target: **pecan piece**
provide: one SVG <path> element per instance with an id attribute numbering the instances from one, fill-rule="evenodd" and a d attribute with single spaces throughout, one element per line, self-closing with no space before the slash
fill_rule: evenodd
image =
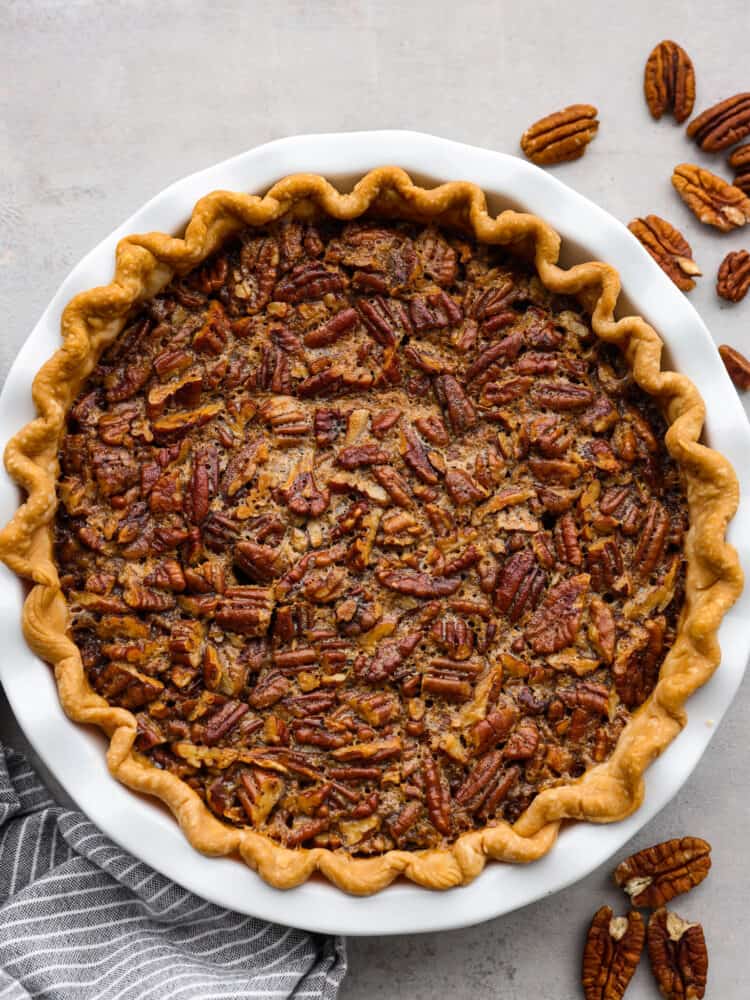
<path id="1" fill-rule="evenodd" d="M 408 833 L 416 823 L 422 810 L 421 802 L 413 801 L 405 805 L 403 809 L 388 822 L 388 829 L 395 842 L 398 844 L 402 843 Z"/>
<path id="2" fill-rule="evenodd" d="M 446 414 L 449 425 L 456 434 L 465 432 L 473 428 L 477 422 L 477 416 L 476 411 L 460 383 L 452 375 L 440 375 L 434 379 L 434 388 L 437 399 Z"/>
<path id="3" fill-rule="evenodd" d="M 423 759 L 422 770 L 424 781 L 426 806 L 430 820 L 437 830 L 447 836 L 451 833 L 450 795 L 439 764 L 430 753 L 426 752 Z"/>
<path id="4" fill-rule="evenodd" d="M 372 300 L 362 299 L 358 301 L 357 306 L 368 333 L 377 343 L 384 347 L 393 347 L 396 343 L 397 335 L 411 331 L 411 324 L 406 306 L 402 302 L 378 296 Z"/>
<path id="5" fill-rule="evenodd" d="M 401 508 L 408 509 L 414 506 L 406 480 L 394 469 L 389 466 L 377 466 L 372 469 L 372 474 L 377 481 L 387 492 L 394 504 Z"/>
<path id="6" fill-rule="evenodd" d="M 498 780 L 503 766 L 503 753 L 497 750 L 493 750 L 479 758 L 455 794 L 455 801 L 470 812 L 475 812 L 480 808 Z"/>
<path id="7" fill-rule="evenodd" d="M 458 271 L 458 260 L 456 252 L 445 239 L 438 230 L 431 226 L 422 231 L 416 240 L 414 245 L 417 253 L 422 263 L 422 272 L 440 286 L 448 287 L 455 281 Z"/>
<path id="8" fill-rule="evenodd" d="M 438 472 L 430 461 L 424 445 L 413 427 L 410 425 L 402 430 L 400 450 L 404 461 L 422 482 L 428 485 L 436 485 L 439 480 Z"/>
<path id="9" fill-rule="evenodd" d="M 139 708 L 159 697 L 163 690 L 164 685 L 158 680 L 140 672 L 126 663 L 110 662 L 93 679 L 94 686 L 102 696 L 127 709 Z"/>
<path id="10" fill-rule="evenodd" d="M 546 581 L 545 574 L 537 565 L 533 554 L 526 549 L 510 556 L 506 561 L 499 572 L 497 588 L 494 595 L 495 606 L 508 617 L 511 622 L 515 622 L 528 610 L 535 607 L 541 597 Z"/>
<path id="11" fill-rule="evenodd" d="M 707 152 L 714 152 L 722 150 L 738 142 L 750 134 L 750 91 L 735 95 L 707 109 L 689 123 L 686 134 L 697 142 L 701 149 Z"/>
<path id="12" fill-rule="evenodd" d="M 265 583 L 276 579 L 287 571 L 288 565 L 284 556 L 275 548 L 250 541 L 240 541 L 234 549 L 234 563 L 249 579 L 259 583 Z"/>
<path id="13" fill-rule="evenodd" d="M 307 347 L 316 348 L 331 345 L 349 332 L 359 321 L 359 316 L 353 308 L 349 307 L 340 311 L 320 326 L 306 333 L 303 338 L 303 342 Z"/>
<path id="14" fill-rule="evenodd" d="M 634 626 L 629 635 L 620 641 L 613 668 L 613 676 L 616 690 L 623 704 L 632 709 L 641 704 L 651 692 L 657 681 L 661 662 L 666 624 L 663 615 L 641 624 Z"/>
<path id="15" fill-rule="evenodd" d="M 343 371 L 338 367 L 334 365 L 318 372 L 302 380 L 296 387 L 297 395 L 301 398 L 312 398 L 333 395 L 339 391 L 343 383 Z"/>
<path id="16" fill-rule="evenodd" d="M 504 750 L 504 758 L 510 760 L 527 760 L 533 757 L 536 752 L 540 742 L 540 734 L 536 724 L 531 719 L 523 722 L 511 733 Z"/>
<path id="17" fill-rule="evenodd" d="M 678 895 L 688 892 L 705 879 L 711 866 L 710 845 L 700 838 L 685 837 L 667 841 L 642 850 L 625 859 L 615 869 L 614 880 L 630 897 L 634 906 L 655 909 L 662 906 Z"/>
<path id="18" fill-rule="evenodd" d="M 628 228 L 667 275 L 685 293 L 695 287 L 693 277 L 701 275 L 701 271 L 693 259 L 691 247 L 679 231 L 668 222 L 657 215 L 650 215 L 643 218 L 637 218 L 628 223 Z"/>
<path id="19" fill-rule="evenodd" d="M 151 373 L 151 365 L 147 358 L 143 358 L 133 364 L 129 364 L 117 369 L 105 376 L 104 382 L 107 400 L 111 403 L 116 403 L 132 398 L 147 382 Z"/>
<path id="20" fill-rule="evenodd" d="M 221 354 L 227 344 L 231 327 L 227 316 L 219 300 L 212 300 L 209 304 L 208 310 L 204 318 L 204 323 L 194 335 L 192 345 L 196 351 L 216 355 Z"/>
<path id="21" fill-rule="evenodd" d="M 341 449 L 336 456 L 336 464 L 349 471 L 365 466 L 378 465 L 387 465 L 391 460 L 391 456 L 375 444 L 366 443 L 361 445 L 354 445 Z"/>
<path id="22" fill-rule="evenodd" d="M 197 451 L 194 457 L 189 492 L 186 505 L 186 512 L 190 520 L 195 524 L 200 524 L 207 518 L 210 508 L 210 504 L 218 489 L 219 461 L 217 448 L 212 444 Z"/>
<path id="23" fill-rule="evenodd" d="M 445 479 L 446 489 L 451 499 L 456 506 L 461 506 L 476 503 L 487 498 L 488 491 L 478 484 L 469 473 L 461 469 L 452 469 L 447 472 Z"/>
<path id="24" fill-rule="evenodd" d="M 239 536 L 240 528 L 237 522 L 228 515 L 217 512 L 210 512 L 203 524 L 202 533 L 205 544 L 211 550 L 215 552 L 221 552 L 235 543 Z"/>
<path id="25" fill-rule="evenodd" d="M 413 329 L 418 332 L 429 330 L 443 329 L 460 323 L 463 314 L 460 308 L 451 297 L 442 290 L 436 293 L 424 295 L 414 295 L 409 302 L 409 315 Z"/>
<path id="26" fill-rule="evenodd" d="M 258 768 L 251 768 L 243 771 L 240 777 L 241 786 L 238 790 L 238 799 L 254 826 L 258 827 L 264 823 L 282 796 L 285 788 L 284 780 L 279 776 Z"/>
<path id="27" fill-rule="evenodd" d="M 595 914 L 588 932 L 583 957 L 582 982 L 585 1000 L 621 1000 L 638 965 L 645 939 L 645 930 L 641 915 L 636 911 L 631 911 L 627 916 L 615 917 L 610 906 L 603 906 Z"/>
<path id="28" fill-rule="evenodd" d="M 507 738 L 518 717 L 518 709 L 513 702 L 504 702 L 488 713 L 485 719 L 481 719 L 472 727 L 469 737 L 476 753 L 480 753 L 493 747 Z"/>
<path id="29" fill-rule="evenodd" d="M 661 560 L 668 537 L 670 522 L 669 516 L 663 506 L 654 499 L 647 510 L 644 524 L 641 529 L 640 538 L 633 556 L 633 567 L 642 576 L 647 576 L 654 570 Z"/>
<path id="30" fill-rule="evenodd" d="M 460 578 L 442 577 L 436 578 L 427 573 L 407 569 L 380 569 L 376 571 L 375 575 L 381 585 L 391 590 L 410 596 L 424 598 L 437 598 L 450 595 L 456 592 L 462 584 Z"/>
<path id="31" fill-rule="evenodd" d="M 215 745 L 235 727 L 240 720 L 249 710 L 249 706 L 245 703 L 229 700 L 222 707 L 207 720 L 204 735 L 204 741 L 209 746 Z"/>
<path id="32" fill-rule="evenodd" d="M 249 702 L 252 707 L 258 709 L 265 709 L 278 702 L 288 694 L 291 686 L 290 680 L 277 670 L 270 670 L 258 682 L 250 695 Z"/>
<path id="33" fill-rule="evenodd" d="M 321 448 L 334 442 L 344 430 L 345 422 L 345 416 L 340 410 L 329 408 L 315 409 L 313 426 L 316 444 Z"/>
<path id="34" fill-rule="evenodd" d="M 589 587 L 590 578 L 588 574 L 579 574 L 557 584 L 550 589 L 541 605 L 534 614 L 525 631 L 525 636 L 535 653 L 548 654 L 556 652 L 574 642 L 580 626 L 584 604 L 584 599 Z"/>
<path id="35" fill-rule="evenodd" d="M 717 280 L 717 294 L 728 301 L 736 303 L 742 300 L 750 289 L 750 253 L 746 249 L 728 253 L 719 268 Z"/>
<path id="36" fill-rule="evenodd" d="M 531 392 L 536 404 L 557 411 L 567 411 L 579 409 L 589 406 L 593 402 L 595 397 L 593 391 L 586 387 L 562 380 L 538 383 Z"/>
<path id="37" fill-rule="evenodd" d="M 304 469 L 295 476 L 290 485 L 284 492 L 285 502 L 292 512 L 303 517 L 318 517 L 328 508 L 330 501 L 330 491 L 325 487 L 318 487 L 311 469 Z"/>
<path id="38" fill-rule="evenodd" d="M 708 970 L 708 955 L 703 930 L 700 924 L 687 922 L 671 911 L 662 908 L 653 913 L 649 921 L 647 933 L 648 951 L 652 969 L 661 993 L 665 1000 L 700 1000 L 704 997 Z"/>
<path id="39" fill-rule="evenodd" d="M 591 599 L 589 611 L 590 617 L 588 629 L 589 640 L 604 662 L 610 664 L 614 658 L 616 639 L 616 630 L 614 618 L 608 604 L 595 594 Z"/>
<path id="40" fill-rule="evenodd" d="M 701 222 L 711 225 L 725 232 L 744 225 L 750 221 L 750 199 L 744 192 L 704 168 L 685 163 L 675 167 L 672 177 L 672 183 L 682 199 Z"/>
<path id="41" fill-rule="evenodd" d="M 578 528 L 573 514 L 569 511 L 561 516 L 555 525 L 554 534 L 555 545 L 559 561 L 575 567 L 580 567 L 583 563 L 583 557 L 578 538 Z"/>
<path id="42" fill-rule="evenodd" d="M 737 350 L 727 345 L 721 345 L 718 350 L 727 371 L 732 381 L 737 388 L 744 391 L 750 388 L 750 360 Z"/>
<path id="43" fill-rule="evenodd" d="M 308 414 L 292 396 L 278 395 L 265 400 L 258 411 L 261 419 L 267 422 L 277 436 L 285 440 L 294 440 L 305 436 L 310 430 L 310 423 Z M 266 458 L 261 451 L 257 458 Z M 255 442 L 255 448 L 259 447 L 261 442 Z"/>
<path id="44" fill-rule="evenodd" d="M 155 434 L 180 436 L 195 428 L 203 426 L 216 417 L 224 408 L 223 403 L 210 403 L 196 409 L 191 410 L 177 411 L 160 417 L 152 421 L 152 427 Z"/>
<path id="45" fill-rule="evenodd" d="M 672 112 L 677 123 L 683 123 L 692 113 L 695 97 L 695 75 L 692 61 L 683 48 L 673 41 L 664 40 L 653 49 L 646 63 L 644 77 L 644 91 L 647 104 L 654 119 L 659 120 L 665 112 Z"/>
<path id="46" fill-rule="evenodd" d="M 750 142 L 739 147 L 733 151 L 728 160 L 730 166 L 735 171 L 734 186 L 750 195 Z"/>
<path id="47" fill-rule="evenodd" d="M 268 454 L 268 448 L 263 438 L 261 438 L 248 444 L 236 451 L 228 463 L 221 480 L 220 486 L 225 498 L 231 499 L 237 495 L 239 491 L 249 484 L 257 472 L 258 466 L 264 462 Z"/>
<path id="48" fill-rule="evenodd" d="M 251 636 L 262 636 L 267 632 L 270 622 L 273 603 L 270 591 L 262 587 L 239 586 L 226 589 L 223 602 L 215 616 L 216 623 L 229 631 Z"/>
<path id="49" fill-rule="evenodd" d="M 275 296 L 278 300 L 295 304 L 312 299 L 318 299 L 331 292 L 340 292 L 343 287 L 342 277 L 337 273 L 329 270 L 319 261 L 308 261 L 296 266 L 276 284 Z"/>
<path id="50" fill-rule="evenodd" d="M 328 818 L 319 818 L 305 821 L 295 825 L 288 832 L 285 837 L 287 848 L 295 848 L 300 846 L 309 840 L 328 830 L 330 822 Z"/>
<path id="51" fill-rule="evenodd" d="M 332 752 L 331 756 L 337 760 L 347 762 L 354 760 L 368 760 L 374 763 L 400 756 L 403 748 L 400 737 L 391 738 L 371 741 L 338 748 Z"/>
<path id="52" fill-rule="evenodd" d="M 520 144 L 525 155 L 538 165 L 547 165 L 574 160 L 581 157 L 598 130 L 597 108 L 586 104 L 576 104 L 542 118 L 524 132 Z"/>
<path id="53" fill-rule="evenodd" d="M 417 632 L 398 640 L 388 640 L 381 642 L 374 654 L 368 661 L 363 656 L 357 661 L 355 668 L 356 674 L 369 683 L 378 683 L 394 675 L 404 661 L 407 660 L 422 637 L 421 632 Z"/>
<path id="54" fill-rule="evenodd" d="M 474 644 L 474 635 L 467 622 L 462 619 L 452 619 L 441 618 L 433 624 L 430 633 L 432 639 L 452 658 L 456 660 L 464 660 L 470 658 Z"/>

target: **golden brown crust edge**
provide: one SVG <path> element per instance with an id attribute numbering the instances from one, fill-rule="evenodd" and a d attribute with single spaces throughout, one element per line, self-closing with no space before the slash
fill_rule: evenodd
<path id="1" fill-rule="evenodd" d="M 34 378 L 33 396 L 39 415 L 9 442 L 4 456 L 8 472 L 29 496 L 0 534 L 0 558 L 21 577 L 34 583 L 23 611 L 24 634 L 33 650 L 54 666 L 61 702 L 71 720 L 97 725 L 111 738 L 107 757 L 111 774 L 130 787 L 156 796 L 169 806 L 194 847 L 209 855 L 237 854 L 275 888 L 298 886 L 317 870 L 342 889 L 361 895 L 377 892 L 401 875 L 425 887 L 443 889 L 469 882 L 482 871 L 487 858 L 515 862 L 534 861 L 552 848 L 562 819 L 610 822 L 629 816 L 642 802 L 644 770 L 679 732 L 685 722 L 684 704 L 691 693 L 708 680 L 720 661 L 717 633 L 721 620 L 742 589 L 743 576 L 734 548 L 725 541 L 725 529 L 738 504 L 738 483 L 728 460 L 699 443 L 705 412 L 701 396 L 687 376 L 660 370 L 662 341 L 641 317 L 613 318 L 620 287 L 615 269 L 594 261 L 563 270 L 557 266 L 560 238 L 546 223 L 532 215 L 506 211 L 494 218 L 488 214 L 484 192 L 469 182 L 450 182 L 428 190 L 419 187 L 398 167 L 383 167 L 366 174 L 349 194 L 342 194 L 321 176 L 301 174 L 279 180 L 264 197 L 218 191 L 199 200 L 182 239 L 155 233 L 124 238 L 117 247 L 115 276 L 111 284 L 79 294 L 66 306 L 62 318 L 63 345 Z M 154 767 L 133 749 L 137 724 L 132 712 L 111 706 L 89 686 L 77 648 L 67 635 L 68 611 L 52 556 L 51 526 L 56 506 L 57 453 L 67 410 L 104 348 L 117 336 L 132 305 L 155 294 L 173 274 L 194 268 L 239 227 L 269 223 L 293 208 L 301 214 L 315 206 L 336 219 L 354 219 L 372 207 L 405 218 L 464 224 L 482 242 L 521 245 L 533 254 L 540 279 L 551 291 L 582 296 L 592 310 L 592 328 L 601 339 L 622 344 L 638 385 L 661 401 L 669 423 L 666 446 L 685 474 L 691 523 L 686 540 L 686 595 L 677 638 L 663 665 L 657 687 L 626 726 L 610 759 L 571 784 L 542 791 L 513 826 L 506 823 L 461 835 L 451 847 L 418 852 L 394 851 L 366 860 L 321 848 L 288 850 L 255 831 L 232 828 L 214 817 L 196 793 L 177 777 Z"/>

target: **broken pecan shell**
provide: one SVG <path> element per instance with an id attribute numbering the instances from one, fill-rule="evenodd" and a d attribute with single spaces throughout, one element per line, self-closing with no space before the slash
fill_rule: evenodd
<path id="1" fill-rule="evenodd" d="M 662 269 L 682 291 L 689 291 L 695 287 L 693 277 L 701 275 L 701 271 L 693 259 L 690 245 L 678 230 L 665 220 L 655 215 L 650 215 L 643 218 L 637 218 L 628 223 L 628 229 L 632 232 Z"/>
<path id="2" fill-rule="evenodd" d="M 665 39 L 653 49 L 646 63 L 644 77 L 644 91 L 647 104 L 653 117 L 658 120 L 666 112 L 672 111 L 677 123 L 683 123 L 692 113 L 695 97 L 695 74 L 691 59 L 682 47 L 673 41 Z"/>
<path id="3" fill-rule="evenodd" d="M 523 133 L 520 144 L 525 155 L 537 165 L 549 165 L 577 159 L 583 155 L 587 146 L 595 136 L 599 125 L 596 108 L 587 104 L 576 104 L 542 118 Z"/>
<path id="4" fill-rule="evenodd" d="M 688 125 L 687 134 L 697 142 L 701 149 L 707 152 L 714 152 L 722 150 L 738 142 L 750 134 L 750 91 L 735 95 L 710 107 L 699 115 Z"/>
<path id="5" fill-rule="evenodd" d="M 684 163 L 674 168 L 672 183 L 680 196 L 700 221 L 726 232 L 745 225 L 750 219 L 750 200 L 743 191 L 707 170 L 692 164 Z"/>
<path id="6" fill-rule="evenodd" d="M 688 892 L 704 880 L 711 866 L 710 845 L 700 838 L 685 837 L 667 841 L 642 850 L 625 859 L 615 869 L 614 880 L 630 897 L 634 906 L 654 909 L 664 905 L 676 896 Z"/>
<path id="7" fill-rule="evenodd" d="M 583 956 L 582 979 L 583 992 L 586 1000 L 621 1000 L 636 969 L 642 952 L 645 936 L 645 930 L 641 915 L 636 911 L 631 911 L 627 916 L 615 917 L 610 906 L 603 906 L 595 914 L 588 932 Z"/>
<path id="8" fill-rule="evenodd" d="M 717 279 L 717 294 L 728 301 L 736 303 L 742 300 L 750 288 L 750 253 L 746 249 L 728 253 L 719 268 Z"/>
<path id="9" fill-rule="evenodd" d="M 708 970 L 708 955 L 703 930 L 700 924 L 687 922 L 672 912 L 662 908 L 651 915 L 647 932 L 648 951 L 653 973 L 663 997 L 667 1000 L 700 1000 L 704 997 Z"/>
<path id="10" fill-rule="evenodd" d="M 738 351 L 727 345 L 721 345 L 718 350 L 730 377 L 737 388 L 744 391 L 750 388 L 750 360 Z"/>

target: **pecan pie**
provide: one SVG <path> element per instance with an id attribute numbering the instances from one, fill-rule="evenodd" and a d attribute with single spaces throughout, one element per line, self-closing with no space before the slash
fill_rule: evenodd
<path id="1" fill-rule="evenodd" d="M 612 320 L 618 279 L 605 264 L 556 268 L 557 238 L 539 219 L 507 212 L 491 220 L 478 189 L 459 183 L 424 192 L 393 168 L 369 174 L 349 196 L 308 175 L 281 181 L 265 199 L 217 193 L 200 202 L 183 241 L 154 234 L 120 244 L 117 282 L 74 299 L 64 316 L 65 348 L 43 370 L 36 388 L 42 418 L 11 443 L 7 464 L 31 496 L 0 539 L 2 558 L 37 583 L 25 608 L 31 645 L 56 665 L 65 709 L 111 734 L 110 767 L 123 782 L 158 795 L 172 807 L 194 845 L 212 854 L 237 852 L 275 886 L 295 885 L 316 869 L 353 892 L 373 892 L 401 874 L 430 887 L 447 887 L 472 879 L 488 857 L 530 861 L 550 848 L 562 818 L 618 819 L 639 805 L 644 767 L 680 729 L 684 699 L 718 663 L 713 631 L 741 585 L 740 570 L 722 532 L 737 500 L 734 476 L 724 459 L 698 444 L 703 404 L 686 378 L 659 372 L 659 338 L 639 319 Z"/>

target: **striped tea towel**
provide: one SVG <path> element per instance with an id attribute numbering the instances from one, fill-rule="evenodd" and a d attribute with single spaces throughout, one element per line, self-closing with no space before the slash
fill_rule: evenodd
<path id="1" fill-rule="evenodd" d="M 335 998 L 347 967 L 343 941 L 271 924 L 218 907 L 177 886 L 115 845 L 80 813 L 57 806 L 21 753 L 0 746 L 0 1000 L 149 1000 L 212 1000 L 216 998 Z"/>

